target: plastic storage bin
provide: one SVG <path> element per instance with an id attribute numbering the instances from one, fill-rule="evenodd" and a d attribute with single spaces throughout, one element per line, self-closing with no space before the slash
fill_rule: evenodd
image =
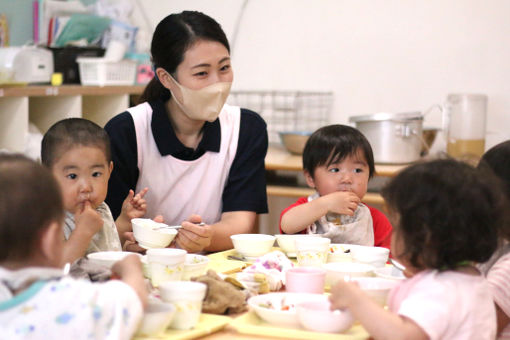
<path id="1" fill-rule="evenodd" d="M 127 60 L 123 60 L 116 62 L 108 61 L 101 58 L 78 58 L 77 61 L 79 65 L 80 76 L 81 84 L 84 85 L 103 86 L 112 85 L 134 85 L 136 74 L 136 67 L 137 63 L 135 61 Z"/>

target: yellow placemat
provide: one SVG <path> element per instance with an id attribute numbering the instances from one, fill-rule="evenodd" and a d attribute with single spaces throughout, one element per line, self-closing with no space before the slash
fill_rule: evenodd
<path id="1" fill-rule="evenodd" d="M 134 340 L 158 340 L 167 339 L 176 340 L 193 339 L 209 334 L 213 333 L 220 330 L 233 320 L 227 316 L 211 314 L 202 313 L 199 321 L 195 328 L 190 330 L 180 330 L 168 329 L 163 333 L 157 336 L 143 337 L 135 337 Z"/>
<path id="2" fill-rule="evenodd" d="M 236 256 L 240 256 L 235 249 L 231 249 L 225 251 L 213 253 L 206 256 L 210 259 L 208 268 L 212 269 L 219 273 L 227 274 L 231 274 L 240 271 L 254 262 L 252 261 L 246 261 L 232 260 L 227 257 L 231 255 Z M 270 251 L 282 250 L 278 247 L 273 247 Z M 294 258 L 289 260 L 293 261 L 292 262 L 296 263 L 296 259 Z"/>
<path id="3" fill-rule="evenodd" d="M 360 324 L 356 324 L 347 331 L 342 333 L 325 333 L 313 332 L 300 329 L 277 327 L 269 324 L 259 318 L 254 311 L 250 311 L 245 314 L 235 319 L 229 324 L 239 332 L 244 334 L 248 334 L 296 339 L 308 339 L 335 340 L 368 339 L 369 335 Z"/>
<path id="4" fill-rule="evenodd" d="M 238 255 L 234 248 L 226 251 L 218 252 L 207 255 L 210 261 L 208 267 L 210 269 L 212 269 L 218 273 L 228 274 L 240 271 L 246 267 L 250 265 L 250 263 L 244 261 L 232 260 L 228 259 L 228 255 Z"/>
<path id="5" fill-rule="evenodd" d="M 246 267 L 250 265 L 249 264 L 241 261 L 225 260 L 215 260 L 211 259 L 208 265 L 208 269 L 211 269 L 218 273 L 227 274 L 235 273 L 240 271 Z"/>

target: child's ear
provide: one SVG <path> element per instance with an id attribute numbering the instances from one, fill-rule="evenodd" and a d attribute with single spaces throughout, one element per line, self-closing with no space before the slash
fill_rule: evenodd
<path id="1" fill-rule="evenodd" d="M 113 170 L 114 164 L 113 166 L 113 161 L 110 161 L 109 166 L 109 172 L 110 176 Z"/>
<path id="2" fill-rule="evenodd" d="M 54 221 L 47 227 L 41 232 L 40 241 L 40 248 L 41 252 L 48 264 L 58 267 L 62 266 L 62 254 L 64 241 L 64 237 L 62 229 L 62 225 L 58 221 Z"/>
<path id="3" fill-rule="evenodd" d="M 314 180 L 311 174 L 306 170 L 304 170 L 304 174 L 307 185 L 311 188 L 315 188 L 315 185 Z"/>

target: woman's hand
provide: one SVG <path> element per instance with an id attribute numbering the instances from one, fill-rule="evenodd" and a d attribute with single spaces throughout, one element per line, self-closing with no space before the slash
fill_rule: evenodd
<path id="1" fill-rule="evenodd" d="M 134 252 L 142 254 L 145 254 L 146 251 L 147 250 L 139 246 L 134 237 L 133 232 L 125 232 L 123 236 L 125 241 L 123 246 L 123 250 L 125 251 Z"/>
<path id="2" fill-rule="evenodd" d="M 187 221 L 182 222 L 182 227 L 179 231 L 175 239 L 175 244 L 179 247 L 191 253 L 203 251 L 203 250 L 210 245 L 213 234 L 213 231 L 210 225 L 197 225 L 202 222 L 200 215 L 191 215 Z"/>
<path id="3" fill-rule="evenodd" d="M 124 232 L 123 234 L 123 238 L 125 241 L 123 246 L 123 250 L 126 251 L 134 252 L 144 254 L 146 253 L 146 249 L 143 248 L 139 246 L 134 237 L 134 235 L 132 231 L 128 231 L 130 232 Z M 156 222 L 163 223 L 164 221 L 162 216 L 158 214 L 153 220 Z"/>

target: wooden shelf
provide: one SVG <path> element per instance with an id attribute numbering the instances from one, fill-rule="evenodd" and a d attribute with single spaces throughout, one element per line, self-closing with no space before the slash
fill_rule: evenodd
<path id="1" fill-rule="evenodd" d="M 265 161 L 265 166 L 266 170 L 280 170 L 301 171 L 303 170 L 302 163 L 302 155 L 295 155 L 291 154 L 282 147 L 276 146 L 269 146 Z M 400 171 L 409 165 L 396 165 L 376 164 L 376 175 L 384 177 L 393 177 Z"/>
<path id="2" fill-rule="evenodd" d="M 124 111 L 130 106 L 130 95 L 140 95 L 143 91 L 145 86 L 106 86 L 102 87 L 96 86 L 64 85 L 56 87 L 52 86 L 0 86 L 0 134 L 0 149 L 17 152 L 24 152 L 30 123 L 36 126 L 43 135 L 51 125 L 64 118 L 81 117 L 91 120 L 102 126 L 115 115 Z"/>
<path id="3" fill-rule="evenodd" d="M 131 95 L 138 95 L 142 93 L 145 87 L 141 85 L 127 86 L 103 86 L 105 87 L 95 86 L 67 85 L 57 86 L 4 86 L 0 85 L 0 97 L 35 97 L 58 96 L 94 96 L 117 95 L 122 95 L 126 94 Z"/>

